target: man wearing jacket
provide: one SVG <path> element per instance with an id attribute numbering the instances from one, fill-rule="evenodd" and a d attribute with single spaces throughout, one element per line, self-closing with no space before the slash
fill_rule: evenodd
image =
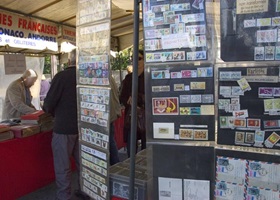
<path id="1" fill-rule="evenodd" d="M 77 117 L 77 105 L 76 82 L 76 52 L 75 50 L 70 53 L 69 63 L 69 67 L 62 71 L 56 74 L 52 81 L 51 86 L 44 101 L 43 108 L 44 112 L 51 113 L 54 117 L 54 123 L 52 143 L 52 148 L 54 160 L 54 165 L 57 189 L 56 198 L 58 200 L 71 200 L 71 164 L 70 157 L 73 156 L 75 161 L 78 174 L 78 179 L 79 177 L 80 166 L 79 153 L 78 126 Z M 83 197 L 83 195 L 79 188 L 76 192 L 76 195 Z"/>
<path id="2" fill-rule="evenodd" d="M 36 72 L 31 69 L 27 69 L 20 78 L 14 81 L 9 85 L 7 89 L 5 98 L 3 111 L 2 116 L 3 119 L 20 118 L 21 115 L 27 114 L 36 111 L 35 107 L 32 105 L 31 100 L 32 102 L 32 97 L 30 91 L 30 87 L 33 86 L 36 81 L 38 76 Z"/>

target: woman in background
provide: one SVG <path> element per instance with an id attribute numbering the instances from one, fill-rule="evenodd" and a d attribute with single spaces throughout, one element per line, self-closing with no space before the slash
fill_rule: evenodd
<path id="1" fill-rule="evenodd" d="M 121 92 L 120 99 L 121 103 L 125 106 L 125 119 L 128 117 L 126 116 L 131 114 L 130 113 L 132 102 L 132 81 L 133 73 L 128 74 L 123 81 L 123 86 Z M 137 106 L 141 108 L 145 108 L 145 97 L 144 76 L 144 55 L 143 50 L 139 50 L 138 67 L 138 97 Z M 124 140 L 127 144 L 127 149 L 128 157 L 130 157 L 130 138 L 131 132 L 130 130 L 131 122 L 129 123 L 125 123 L 124 128 Z M 141 149 L 145 149 L 146 147 L 146 133 L 142 131 L 140 134 L 138 131 L 137 135 L 139 135 L 141 140 Z M 137 136 L 135 141 L 136 145 L 136 153 L 137 151 Z"/>

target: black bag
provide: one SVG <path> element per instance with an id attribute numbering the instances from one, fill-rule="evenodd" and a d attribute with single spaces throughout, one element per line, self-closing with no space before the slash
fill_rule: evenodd
<path id="1" fill-rule="evenodd" d="M 137 107 L 137 140 L 141 139 L 145 133 L 146 128 L 145 123 L 145 108 L 143 108 Z M 130 107 L 125 117 L 124 124 L 124 128 L 125 132 L 130 132 L 124 134 L 130 134 L 131 120 L 131 107 Z"/>

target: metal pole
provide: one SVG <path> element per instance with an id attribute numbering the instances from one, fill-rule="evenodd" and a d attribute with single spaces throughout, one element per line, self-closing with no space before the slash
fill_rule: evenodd
<path id="1" fill-rule="evenodd" d="M 135 166 L 136 138 L 137 127 L 136 124 L 137 110 L 138 88 L 138 59 L 139 37 L 139 2 L 138 0 L 134 0 L 134 30 L 133 51 L 133 67 L 132 88 L 132 103 L 131 124 L 130 151 L 130 174 L 129 195 L 129 200 L 134 200 L 134 193 L 135 173 Z"/>

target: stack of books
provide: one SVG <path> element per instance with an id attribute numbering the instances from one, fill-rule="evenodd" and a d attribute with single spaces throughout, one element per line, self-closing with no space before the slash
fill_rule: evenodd
<path id="1" fill-rule="evenodd" d="M 4 125 L 0 125 L 0 142 L 11 139 L 15 138 L 14 137 L 14 133 L 11 131 L 9 126 Z"/>
<path id="2" fill-rule="evenodd" d="M 42 110 L 39 110 L 32 113 L 24 115 L 21 116 L 21 124 L 24 125 L 36 125 L 40 126 L 40 131 L 47 131 L 52 129 L 53 127 L 53 118 L 50 114 L 46 113 Z"/>
<path id="3" fill-rule="evenodd" d="M 30 136 L 36 134 L 40 132 L 40 126 L 38 125 L 16 125 L 18 126 L 14 126 L 10 127 L 11 130 L 14 134 L 16 138 L 21 138 Z"/>

